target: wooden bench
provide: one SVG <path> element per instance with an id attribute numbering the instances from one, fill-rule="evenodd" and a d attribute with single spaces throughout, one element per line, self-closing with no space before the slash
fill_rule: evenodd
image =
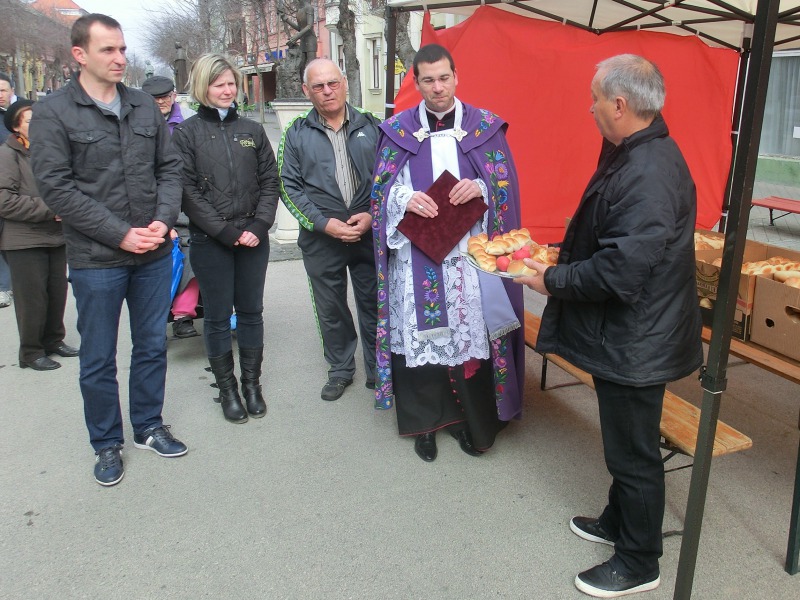
<path id="1" fill-rule="evenodd" d="M 666 461 L 677 453 L 693 457 L 695 453 L 700 416 L 700 409 L 667 390 L 664 397 L 660 430 L 664 442 L 662 446 L 670 452 L 664 459 Z M 712 456 L 720 456 L 748 449 L 753 445 L 751 439 L 723 422 L 718 420 Z M 543 358 L 541 389 L 545 389 L 547 362 L 554 363 L 582 383 L 594 389 L 593 377 L 556 354 L 544 353 Z M 525 310 L 525 344 L 534 349 L 537 341 L 541 321 L 539 317 Z"/>
<path id="2" fill-rule="evenodd" d="M 800 200 L 795 200 L 773 196 L 752 200 L 752 205 L 768 208 L 770 216 L 770 225 L 774 227 L 774 221 L 790 214 L 800 214 Z M 784 211 L 784 213 L 775 218 L 772 212 L 775 210 Z"/>
<path id="3" fill-rule="evenodd" d="M 745 342 L 731 337 L 729 353 L 747 362 L 786 379 L 796 384 L 800 384 L 800 361 L 796 361 L 751 342 Z M 711 328 L 704 326 L 702 332 L 703 342 L 710 343 L 711 337 Z"/>

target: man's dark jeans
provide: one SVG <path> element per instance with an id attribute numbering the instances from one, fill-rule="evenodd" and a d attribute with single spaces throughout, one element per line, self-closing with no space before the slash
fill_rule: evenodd
<path id="1" fill-rule="evenodd" d="M 615 554 L 610 561 L 614 568 L 630 576 L 641 576 L 658 572 L 658 560 L 662 554 L 662 529 L 665 501 L 664 468 L 660 451 L 660 424 L 665 384 L 635 387 L 614 383 L 594 376 L 594 381 L 599 403 L 599 412 L 606 464 L 613 479 L 609 492 L 608 504 L 600 518 L 600 525 L 616 539 Z"/>
<path id="2" fill-rule="evenodd" d="M 93 448 L 97 450 L 124 442 L 117 376 L 116 356 L 120 317 L 123 300 L 128 304 L 132 349 L 129 382 L 129 411 L 134 432 L 139 433 L 162 424 L 161 412 L 163 407 L 167 361 L 165 331 L 170 304 L 171 258 L 169 254 L 144 265 L 103 269 L 69 269 L 78 313 L 77 325 L 81 336 L 80 369 L 80 385 L 84 401 L 85 418 Z"/>

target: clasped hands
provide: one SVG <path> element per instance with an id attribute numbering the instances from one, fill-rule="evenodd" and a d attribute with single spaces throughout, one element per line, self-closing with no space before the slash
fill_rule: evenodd
<path id="1" fill-rule="evenodd" d="M 435 201 L 423 191 L 415 191 L 406 205 L 406 212 L 414 213 L 427 218 L 435 218 L 438 214 L 438 207 Z M 450 203 L 453 205 L 463 204 L 477 197 L 482 197 L 482 192 L 480 186 L 473 180 L 465 178 L 456 183 L 450 192 L 449 197 Z"/>
<path id="2" fill-rule="evenodd" d="M 168 233 L 173 240 L 179 235 L 174 230 L 170 231 L 166 224 L 160 221 L 154 221 L 146 227 L 134 228 L 129 229 L 119 246 L 122 250 L 137 254 L 143 254 L 147 252 L 152 251 L 160 247 L 166 239 Z M 233 245 L 241 245 L 249 247 L 254 247 L 258 245 L 260 241 L 256 235 L 248 231 L 244 231 Z"/>
<path id="3" fill-rule="evenodd" d="M 166 224 L 160 221 L 154 221 L 146 227 L 132 227 L 126 234 L 118 246 L 123 250 L 137 254 L 143 254 L 147 252 L 155 250 L 163 244 L 169 231 L 169 229 Z"/>
<path id="4" fill-rule="evenodd" d="M 340 240 L 345 243 L 354 243 L 359 241 L 363 235 L 370 230 L 372 223 L 372 216 L 367 212 L 363 212 L 351 216 L 346 223 L 336 218 L 330 218 L 323 231 L 330 236 Z"/>

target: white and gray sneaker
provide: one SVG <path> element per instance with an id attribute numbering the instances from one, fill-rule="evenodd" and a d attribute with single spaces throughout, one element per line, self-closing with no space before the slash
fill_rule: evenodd
<path id="1" fill-rule="evenodd" d="M 0 308 L 7 307 L 11 305 L 13 297 L 13 293 L 10 291 L 0 291 Z"/>

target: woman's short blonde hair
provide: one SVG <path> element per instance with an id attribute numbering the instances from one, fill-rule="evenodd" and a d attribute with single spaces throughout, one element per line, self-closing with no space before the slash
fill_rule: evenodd
<path id="1" fill-rule="evenodd" d="M 242 76 L 239 70 L 228 58 L 223 55 L 214 53 L 201 55 L 192 65 L 189 77 L 189 90 L 192 97 L 203 106 L 210 106 L 208 98 L 208 89 L 211 84 L 226 71 L 230 70 L 233 74 L 237 88 L 241 88 Z"/>

